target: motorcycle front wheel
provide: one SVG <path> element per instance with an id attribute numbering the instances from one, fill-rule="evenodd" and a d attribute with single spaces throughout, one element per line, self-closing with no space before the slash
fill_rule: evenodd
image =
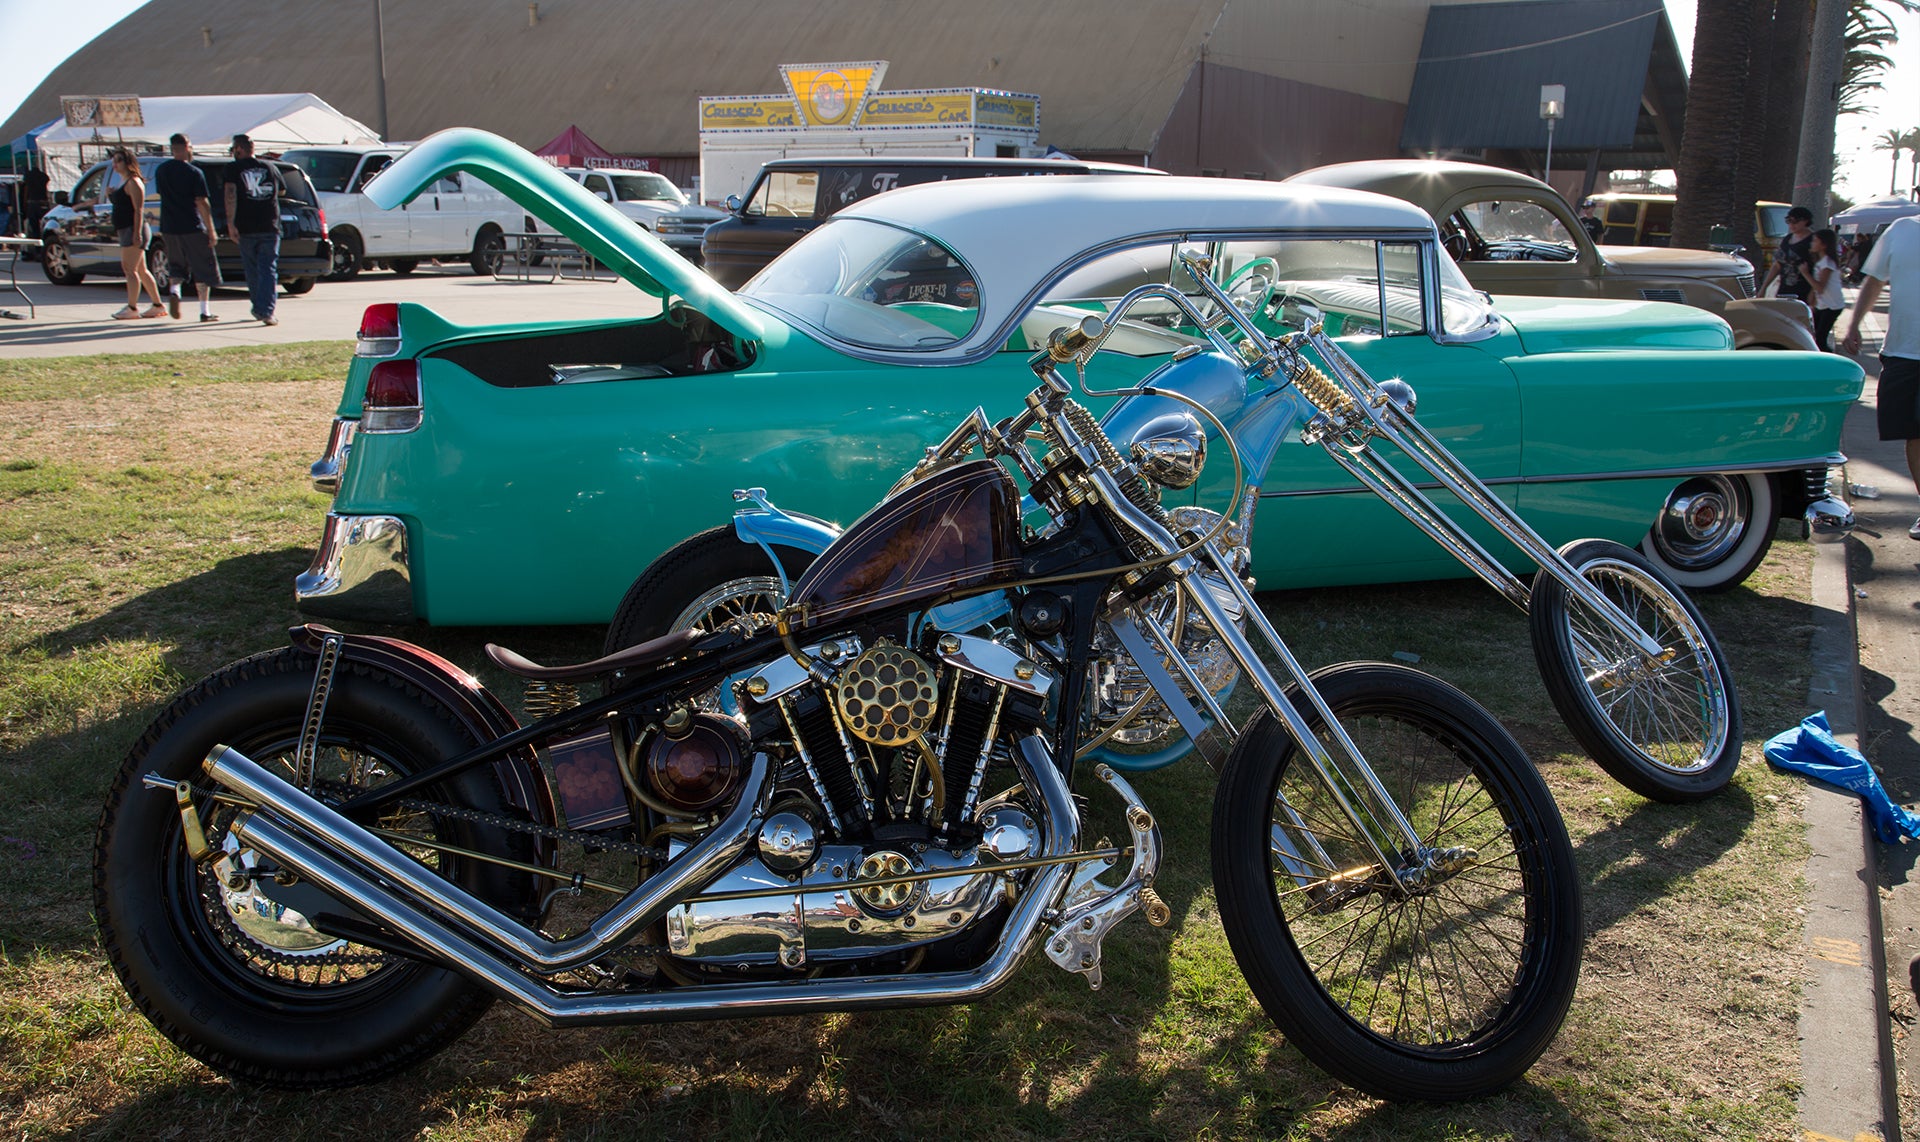
<path id="1" fill-rule="evenodd" d="M 228 831 L 238 809 L 216 798 L 200 763 L 218 743 L 290 778 L 315 668 L 315 657 L 287 647 L 229 665 L 182 694 L 152 724 L 127 757 L 103 809 L 94 852 L 94 900 L 103 948 L 135 1007 L 181 1050 L 235 1079 L 278 1087 L 322 1088 L 380 1079 L 420 1061 L 455 1039 L 485 1011 L 492 1000 L 454 970 L 329 935 L 257 886 L 270 873 Z M 455 755 L 477 745 L 448 712 L 394 676 L 344 661 L 337 671 L 318 746 L 315 773 L 322 797 L 372 787 Z M 527 874 L 403 842 L 401 848 L 497 905 L 531 919 L 538 898 Z M 536 859 L 524 834 L 404 809 L 380 819 L 378 828 L 525 861 Z M 507 811 L 493 775 L 483 767 L 419 793 L 422 799 L 490 813 Z M 146 785 L 148 774 L 193 784 L 198 815 L 215 856 L 198 866 L 188 855 L 175 793 Z"/>
<path id="2" fill-rule="evenodd" d="M 1545 687 L 1566 724 L 1590 755 L 1620 783 L 1649 799 L 1677 803 L 1696 801 L 1723 790 L 1737 768 L 1742 743 L 1739 701 L 1724 655 L 1696 605 L 1641 555 L 1618 543 L 1583 539 L 1560 549 L 1563 558 L 1668 652 L 1661 661 L 1653 661 L 1550 575 L 1536 575 L 1529 610 L 1532 641 Z"/>
<path id="3" fill-rule="evenodd" d="M 1386 664 L 1332 666 L 1311 676 L 1314 684 L 1427 847 L 1451 852 L 1443 868 L 1416 884 L 1383 868 L 1280 722 L 1264 711 L 1249 721 L 1229 759 L 1215 796 L 1212 865 L 1223 927 L 1247 983 L 1270 1017 L 1306 1057 L 1340 1080 L 1382 1098 L 1449 1102 L 1490 1093 L 1517 1078 L 1542 1054 L 1562 1023 L 1574 993 L 1582 949 L 1580 891 L 1570 840 L 1550 793 L 1519 747 L 1491 715 L 1458 690 L 1426 674 Z M 1296 703 L 1321 741 L 1331 740 L 1322 721 L 1303 703 Z"/>

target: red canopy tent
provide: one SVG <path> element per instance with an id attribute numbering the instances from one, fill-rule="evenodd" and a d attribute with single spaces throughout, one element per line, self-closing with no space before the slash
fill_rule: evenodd
<path id="1" fill-rule="evenodd" d="M 615 167 L 620 164 L 620 157 L 595 142 L 577 127 L 570 127 L 553 137 L 553 141 L 534 153 L 558 167 Z"/>

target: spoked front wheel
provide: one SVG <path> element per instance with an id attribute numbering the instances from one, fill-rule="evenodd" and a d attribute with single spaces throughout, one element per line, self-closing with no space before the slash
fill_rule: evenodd
<path id="1" fill-rule="evenodd" d="M 1386 869 L 1281 724 L 1264 711 L 1245 727 L 1215 794 L 1213 868 L 1223 927 L 1248 984 L 1274 1022 L 1309 1059 L 1343 1081 L 1383 1098 L 1450 1101 L 1491 1093 L 1521 1075 L 1544 1051 L 1565 1018 L 1577 981 L 1582 943 L 1578 877 L 1566 829 L 1546 787 L 1516 743 L 1485 710 L 1447 683 L 1416 671 L 1383 664 L 1346 664 L 1315 673 L 1313 682 L 1420 838 L 1424 853 L 1400 853 Z M 1300 705 L 1320 741 L 1330 737 L 1317 715 Z"/>
<path id="2" fill-rule="evenodd" d="M 1741 731 L 1738 697 L 1724 656 L 1696 605 L 1641 555 L 1617 543 L 1584 539 L 1561 548 L 1562 557 L 1664 649 L 1659 659 L 1649 658 L 1628 638 L 1549 575 L 1536 576 L 1530 608 L 1532 642 L 1546 688 L 1566 724 L 1594 759 L 1620 783 L 1650 799 L 1679 803 L 1696 801 L 1722 790 L 1739 763 Z"/>

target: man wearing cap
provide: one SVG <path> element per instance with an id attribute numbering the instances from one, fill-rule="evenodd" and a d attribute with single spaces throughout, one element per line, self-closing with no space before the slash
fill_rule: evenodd
<path id="1" fill-rule="evenodd" d="M 160 200 L 160 230 L 165 248 L 169 277 L 168 313 L 177 320 L 180 316 L 182 282 L 190 277 L 195 282 L 200 304 L 200 322 L 219 320 L 210 310 L 211 289 L 220 281 L 215 251 L 218 235 L 211 215 L 205 176 L 191 162 L 192 148 L 185 134 L 175 133 L 169 139 L 171 158 L 157 167 L 153 181 Z"/>
<path id="2" fill-rule="evenodd" d="M 238 247 L 250 297 L 252 316 L 266 325 L 278 325 L 275 314 L 278 279 L 277 263 L 281 236 L 278 197 L 285 193 L 277 170 L 255 158 L 253 144 L 246 134 L 236 134 L 231 138 L 233 159 L 226 170 L 224 195 L 228 232 Z"/>
<path id="3" fill-rule="evenodd" d="M 1808 272 L 1811 262 L 1812 229 L 1813 215 L 1807 207 L 1795 206 L 1788 211 L 1786 218 L 1789 232 L 1778 247 L 1773 262 L 1759 288 L 1759 293 L 1764 295 L 1767 288 L 1775 279 L 1779 280 L 1778 297 L 1796 299 L 1806 303 L 1813 289 Z"/>
<path id="4" fill-rule="evenodd" d="M 1594 214 L 1597 204 L 1594 198 L 1586 198 L 1580 204 L 1580 223 L 1595 244 L 1601 244 L 1605 230 L 1605 224 Z"/>

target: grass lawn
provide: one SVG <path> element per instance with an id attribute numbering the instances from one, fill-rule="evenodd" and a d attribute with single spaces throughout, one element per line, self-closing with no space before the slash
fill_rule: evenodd
<path id="1" fill-rule="evenodd" d="M 429 1064 L 380 1085 L 311 1095 L 238 1088 L 175 1051 L 134 1012 L 99 955 L 90 914 L 90 858 L 98 807 L 126 749 L 173 692 L 223 663 L 278 644 L 294 621 L 290 581 L 306 565 L 327 502 L 306 483 L 346 369 L 346 344 L 0 363 L 0 965 L 0 1133 L 6 1137 L 576 1139 L 639 1137 L 1511 1139 L 1785 1138 L 1793 1131 L 1805 847 L 1798 784 L 1767 769 L 1758 745 L 1806 714 L 1810 552 L 1783 538 L 1746 588 L 1700 601 L 1733 664 L 1745 707 L 1746 757 L 1731 789 L 1701 806 L 1654 805 L 1611 782 L 1562 728 L 1534 670 L 1524 618 L 1477 581 L 1263 595 L 1280 629 L 1308 665 L 1410 654 L 1493 709 L 1541 767 L 1567 818 L 1584 882 L 1588 944 L 1579 995 L 1560 1037 L 1528 1076 L 1497 1098 L 1447 1107 L 1387 1105 L 1332 1083 L 1274 1032 L 1242 983 L 1217 920 L 1207 873 L 1211 775 L 1195 762 L 1135 781 L 1160 818 L 1168 851 L 1159 886 L 1175 917 L 1164 931 L 1131 919 L 1107 940 L 1104 989 L 1096 993 L 1036 955 L 1008 990 L 974 1007 L 553 1033 L 502 1007 Z M 518 702 L 518 690 L 482 666 L 480 643 L 498 641 L 541 659 L 596 653 L 597 628 L 409 631 Z"/>

